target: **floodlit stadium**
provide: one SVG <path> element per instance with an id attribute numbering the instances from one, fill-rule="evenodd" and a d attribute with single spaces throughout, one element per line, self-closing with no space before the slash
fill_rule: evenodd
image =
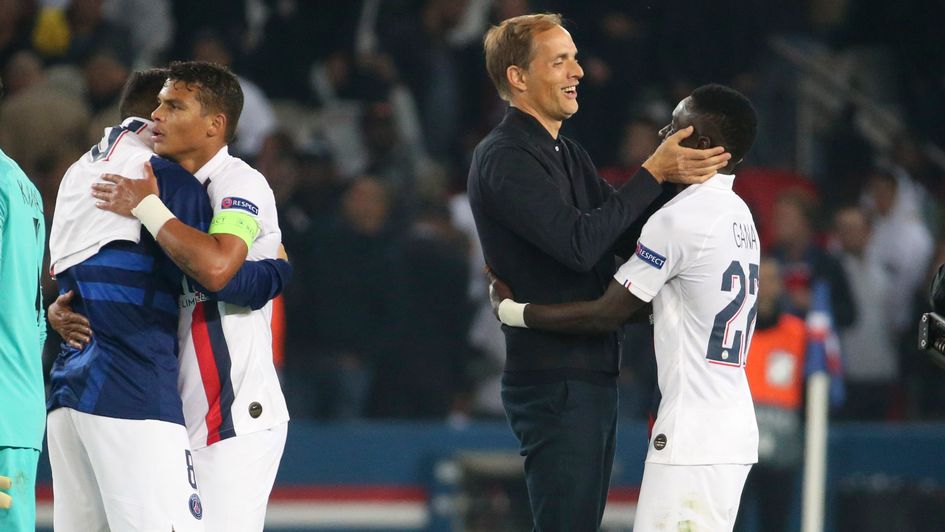
<path id="1" fill-rule="evenodd" d="M 945 53 L 935 21 L 945 20 L 942 2 L 686 2 L 573 0 L 148 0 L 0 0 L 0 390 L 0 530 L 31 530 L 35 494 L 35 530 L 119 530 L 169 521 L 176 530 L 512 532 L 534 530 L 809 532 L 945 530 L 945 317 Z M 45 248 L 43 263 L 26 267 L 21 206 L 36 209 L 29 233 Z M 39 386 L 48 416 L 39 448 Z M 31 347 L 44 334 L 41 379 Z"/>

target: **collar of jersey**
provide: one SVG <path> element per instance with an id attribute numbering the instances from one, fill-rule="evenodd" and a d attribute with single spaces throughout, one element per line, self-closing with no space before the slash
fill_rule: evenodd
<path id="1" fill-rule="evenodd" d="M 735 177 L 733 174 L 729 174 L 717 173 L 702 184 L 694 185 L 686 189 L 697 189 L 702 187 L 709 188 L 732 190 Z"/>
<path id="2" fill-rule="evenodd" d="M 225 144 L 207 163 L 205 163 L 194 175 L 202 185 L 215 173 L 222 168 L 229 158 L 228 148 Z"/>
<path id="3" fill-rule="evenodd" d="M 698 191 L 706 188 L 710 189 L 727 190 L 731 191 L 732 189 L 735 176 L 731 174 L 724 174 L 718 173 L 701 184 L 691 185 L 687 187 L 665 205 L 668 206 L 675 204 Z"/>
<path id="4" fill-rule="evenodd" d="M 140 137 L 142 138 L 147 146 L 153 146 L 153 142 L 151 138 L 154 124 L 152 120 L 140 117 L 131 116 L 122 121 L 121 126 L 133 131 Z M 131 126 L 133 122 L 143 123 L 145 127 L 136 131 Z"/>

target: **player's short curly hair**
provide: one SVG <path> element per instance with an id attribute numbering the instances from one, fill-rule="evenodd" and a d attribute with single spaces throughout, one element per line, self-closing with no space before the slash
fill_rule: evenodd
<path id="1" fill-rule="evenodd" d="M 733 160 L 739 161 L 747 154 L 754 142 L 757 130 L 757 114 L 750 100 L 739 92 L 730 87 L 718 84 L 709 84 L 698 87 L 692 92 L 690 101 L 694 112 L 707 116 L 711 120 L 717 125 L 724 138 L 726 149 L 732 154 Z"/>
<path id="2" fill-rule="evenodd" d="M 535 34 L 548 30 L 554 27 L 562 25 L 562 17 L 558 14 L 543 13 L 518 16 L 504 20 L 500 24 L 489 29 L 484 38 L 484 51 L 487 71 L 501 98 L 507 101 L 511 99 L 511 90 L 506 74 L 508 67 L 513 66 L 527 68 L 533 57 L 533 38 Z"/>
<path id="3" fill-rule="evenodd" d="M 169 71 L 165 68 L 153 68 L 131 72 L 123 88 L 119 102 L 119 112 L 122 120 L 133 116 L 145 118 L 149 118 L 152 112 L 158 105 L 158 95 L 168 76 Z"/>
<path id="4" fill-rule="evenodd" d="M 213 63 L 198 61 L 188 61 L 186 62 L 172 62 L 169 66 L 168 82 L 184 82 L 188 88 L 196 88 L 196 98 L 201 105 L 204 114 L 211 112 L 221 112 L 226 116 L 227 122 L 225 137 L 227 143 L 232 142 L 243 105 L 243 94 L 238 79 L 227 67 Z"/>

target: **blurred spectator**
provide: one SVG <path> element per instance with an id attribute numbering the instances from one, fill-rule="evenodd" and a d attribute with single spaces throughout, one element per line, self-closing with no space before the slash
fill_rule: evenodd
<path id="1" fill-rule="evenodd" d="M 243 108 L 237 124 L 235 143 L 231 143 L 233 153 L 239 157 L 254 158 L 260 150 L 263 140 L 276 128 L 276 118 L 268 98 L 256 84 L 241 75 L 237 75 L 243 94 Z M 216 33 L 210 30 L 202 30 L 193 39 L 192 56 L 194 60 L 211 62 L 233 68 L 233 58 L 223 39 Z"/>
<path id="2" fill-rule="evenodd" d="M 372 396 L 372 416 L 383 417 L 445 419 L 450 413 L 463 417 L 469 414 L 471 385 L 467 376 L 473 352 L 466 341 L 473 309 L 467 301 L 469 270 L 467 254 L 469 246 L 465 235 L 452 225 L 446 205 L 432 204 L 423 207 L 405 236 L 402 251 L 404 259 L 405 277 L 403 309 L 404 319 L 403 346 L 397 355 L 378 358 L 374 392 Z"/>
<path id="3" fill-rule="evenodd" d="M 856 316 L 856 309 L 846 276 L 841 265 L 818 245 L 814 228 L 814 199 L 799 190 L 788 190 L 777 197 L 773 211 L 772 223 L 774 230 L 774 241 L 770 251 L 771 255 L 779 261 L 785 285 L 786 305 L 785 310 L 799 317 L 805 317 L 810 308 L 811 288 L 815 279 L 824 279 L 830 287 L 830 301 L 833 314 L 833 323 L 837 331 L 842 331 L 854 323 Z"/>
<path id="4" fill-rule="evenodd" d="M 361 131 L 367 157 L 366 169 L 367 173 L 381 178 L 393 193 L 398 207 L 405 213 L 411 213 L 415 207 L 417 178 L 420 171 L 420 162 L 402 139 L 396 126 L 393 108 L 388 102 L 373 102 L 364 107 L 361 118 Z"/>
<path id="5" fill-rule="evenodd" d="M 174 22 L 173 26 L 174 32 L 169 52 L 171 58 L 187 58 L 193 49 L 194 39 L 201 31 L 210 30 L 216 32 L 231 47 L 230 52 L 235 58 L 234 63 L 240 63 L 244 56 L 242 47 L 247 26 L 247 13 L 246 0 L 171 0 L 171 11 Z M 286 47 L 281 51 L 291 56 L 292 45 Z M 276 0 L 270 3 L 280 3 L 280 0 Z M 275 53 L 271 60 L 276 61 Z M 299 40 L 300 45 L 305 41 Z"/>
<path id="6" fill-rule="evenodd" d="M 817 190 L 808 179 L 790 170 L 777 169 L 762 167 L 745 167 L 738 170 L 738 177 L 735 181 L 734 190 L 750 207 L 758 229 L 763 251 L 767 252 L 777 240 L 776 231 L 775 206 L 779 196 L 789 191 L 798 191 L 793 193 L 798 193 L 805 196 L 816 197 Z"/>
<path id="7" fill-rule="evenodd" d="M 4 68 L 11 56 L 20 51 L 29 49 L 31 45 L 31 31 L 34 24 L 33 20 L 36 13 L 36 4 L 34 0 L 0 0 L 0 71 Z"/>
<path id="8" fill-rule="evenodd" d="M 759 431 L 759 461 L 750 471 L 743 494 L 736 527 L 739 532 L 762 529 L 766 532 L 787 532 L 791 505 L 803 453 L 802 428 L 802 410 L 804 402 L 804 373 L 807 336 L 805 322 L 783 310 L 784 285 L 778 261 L 763 256 L 760 266 L 757 321 L 747 357 L 746 374 L 752 394 Z M 754 512 L 762 527 L 751 527 L 748 518 Z"/>
<path id="9" fill-rule="evenodd" d="M 662 126 L 644 117 L 637 117 L 631 119 L 624 125 L 616 165 L 600 169 L 600 174 L 608 183 L 617 188 L 627 181 L 640 167 L 645 160 L 655 151 L 661 141 L 658 132 Z"/>
<path id="10" fill-rule="evenodd" d="M 29 77 L 29 85 L 21 85 L 17 92 L 4 99 L 0 107 L 0 143 L 11 158 L 15 158 L 28 176 L 35 180 L 41 191 L 45 188 L 38 180 L 38 173 L 57 167 L 57 160 L 62 157 L 74 158 L 89 147 L 88 134 L 90 114 L 86 102 L 81 98 L 51 85 L 44 74 Z M 57 189 L 59 174 L 54 184 Z"/>
<path id="11" fill-rule="evenodd" d="M 126 31 L 130 37 L 131 45 L 131 64 L 136 68 L 143 68 L 159 64 L 174 35 L 174 22 L 171 17 L 171 10 L 169 0 L 103 0 L 102 12 L 109 23 Z"/>
<path id="12" fill-rule="evenodd" d="M 505 359 L 505 341 L 499 322 L 493 313 L 488 295 L 488 287 L 483 270 L 485 263 L 481 246 L 467 195 L 463 193 L 454 195 L 450 202 L 452 224 L 464 233 L 469 246 L 468 259 L 468 290 L 466 299 L 473 310 L 467 341 L 479 354 L 471 370 L 475 383 L 472 409 L 475 414 L 487 417 L 504 417 L 505 413 L 500 399 L 500 381 Z"/>
<path id="13" fill-rule="evenodd" d="M 610 0 L 586 0 L 581 3 L 581 9 L 574 9 L 572 2 L 559 2 L 554 7 L 572 21 L 567 24 L 576 42 L 581 43 L 579 54 L 585 73 L 579 89 L 582 110 L 565 123 L 571 132 L 567 134 L 580 139 L 594 161 L 601 165 L 614 165 L 625 162 L 613 159 L 619 148 L 618 144 L 627 131 L 620 128 L 630 117 L 631 109 L 639 106 L 647 80 L 652 80 L 657 63 L 652 60 L 657 51 L 654 39 L 659 22 L 652 5 L 633 2 L 614 2 Z M 651 134 L 656 133 L 663 124 L 659 125 Z"/>
<path id="14" fill-rule="evenodd" d="M 102 138 L 103 130 L 121 122 L 118 107 L 121 92 L 130 70 L 128 65 L 122 62 L 119 56 L 115 55 L 113 51 L 107 48 L 102 48 L 92 52 L 83 63 L 82 72 L 86 88 L 86 98 L 93 115 L 91 119 L 87 145 L 92 145 Z"/>
<path id="15" fill-rule="evenodd" d="M 354 180 L 344 193 L 340 211 L 323 226 L 312 227 L 304 246 L 294 252 L 293 261 L 297 270 L 306 272 L 306 282 L 297 284 L 286 296 L 289 342 L 286 354 L 287 386 L 294 392 L 287 394 L 295 416 L 341 420 L 358 418 L 366 413 L 367 401 L 379 359 L 398 359 L 404 313 L 404 291 L 403 249 L 389 222 L 390 200 L 388 192 L 378 179 L 366 176 Z"/>
<path id="16" fill-rule="evenodd" d="M 265 11 L 262 33 L 248 57 L 248 75 L 273 99 L 289 99 L 303 103 L 314 103 L 310 80 L 316 62 L 323 62 L 327 56 L 339 51 L 349 51 L 353 49 L 353 41 L 362 2 L 344 1 L 263 0 Z"/>
<path id="17" fill-rule="evenodd" d="M 893 333 L 892 314 L 902 310 L 886 305 L 892 291 L 899 292 L 891 282 L 888 274 L 874 256 L 867 253 L 871 238 L 870 221 L 860 207 L 846 207 L 837 212 L 834 219 L 834 232 L 840 246 L 839 259 L 849 281 L 857 312 L 856 322 L 840 333 L 846 390 L 846 400 L 841 414 L 846 418 L 860 420 L 880 420 L 889 416 L 899 374 L 899 358 Z"/>
<path id="18" fill-rule="evenodd" d="M 13 54 L 9 59 L 2 71 L 4 87 L 4 94 L 8 96 L 14 95 L 31 86 L 36 85 L 44 81 L 45 75 L 42 62 L 38 56 L 33 52 L 28 50 L 23 50 Z"/>
<path id="19" fill-rule="evenodd" d="M 130 35 L 124 27 L 117 26 L 105 18 L 103 8 L 103 0 L 70 0 L 62 11 L 56 7 L 45 7 L 40 14 L 33 36 L 35 48 L 51 62 L 59 61 L 71 64 L 83 64 L 96 51 L 104 49 L 108 50 L 117 57 L 122 64 L 130 65 L 134 58 Z"/>
<path id="20" fill-rule="evenodd" d="M 920 205 L 925 194 L 905 173 L 875 168 L 868 179 L 866 201 L 875 216 L 873 234 L 868 251 L 872 259 L 878 262 L 890 276 L 891 284 L 895 289 L 890 292 L 885 304 L 892 309 L 901 309 L 905 301 L 910 301 L 919 290 L 925 291 L 923 284 L 933 250 L 933 239 L 921 216 Z M 901 333 L 906 330 L 913 331 L 916 320 L 912 313 L 899 311 L 889 315 L 894 332 Z"/>
<path id="21" fill-rule="evenodd" d="M 857 111 L 854 105 L 849 105 L 840 114 L 823 138 L 824 150 L 823 176 L 818 176 L 819 187 L 822 192 L 825 206 L 829 209 L 855 202 L 862 192 L 865 185 L 863 178 L 870 170 L 875 150 L 860 132 L 855 121 Z"/>
<path id="22" fill-rule="evenodd" d="M 450 32 L 460 23 L 468 5 L 468 0 L 426 0 L 419 10 L 391 9 L 380 14 L 378 31 L 383 50 L 392 56 L 400 75 L 416 99 L 428 150 L 432 156 L 442 161 L 448 161 L 459 152 L 456 144 L 468 103 L 476 103 L 476 98 L 467 98 L 468 83 L 464 83 L 465 64 L 481 64 L 481 46 L 478 42 L 470 46 L 451 43 Z"/>

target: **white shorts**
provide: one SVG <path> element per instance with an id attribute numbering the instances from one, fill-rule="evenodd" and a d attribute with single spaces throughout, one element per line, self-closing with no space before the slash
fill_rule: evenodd
<path id="1" fill-rule="evenodd" d="M 722 465 L 668 465 L 648 462 L 645 466 L 640 494 L 634 520 L 634 532 L 668 531 L 707 532 L 731 532 L 737 516 L 741 495 L 751 465 L 726 464 Z"/>
<path id="2" fill-rule="evenodd" d="M 258 532 L 263 530 L 268 501 L 284 449 L 287 435 L 287 423 L 283 423 L 270 429 L 237 436 L 223 440 L 209 446 L 194 450 L 194 458 L 205 509 L 204 523 L 207 532 Z"/>
<path id="3" fill-rule="evenodd" d="M 47 439 L 53 479 L 54 505 L 53 511 L 54 527 L 57 532 L 139 531 L 146 532 L 190 532 L 204 531 L 202 502 L 198 493 L 187 433 L 184 426 L 164 421 L 119 419 L 83 413 L 67 408 L 58 408 L 49 414 L 47 420 Z"/>

